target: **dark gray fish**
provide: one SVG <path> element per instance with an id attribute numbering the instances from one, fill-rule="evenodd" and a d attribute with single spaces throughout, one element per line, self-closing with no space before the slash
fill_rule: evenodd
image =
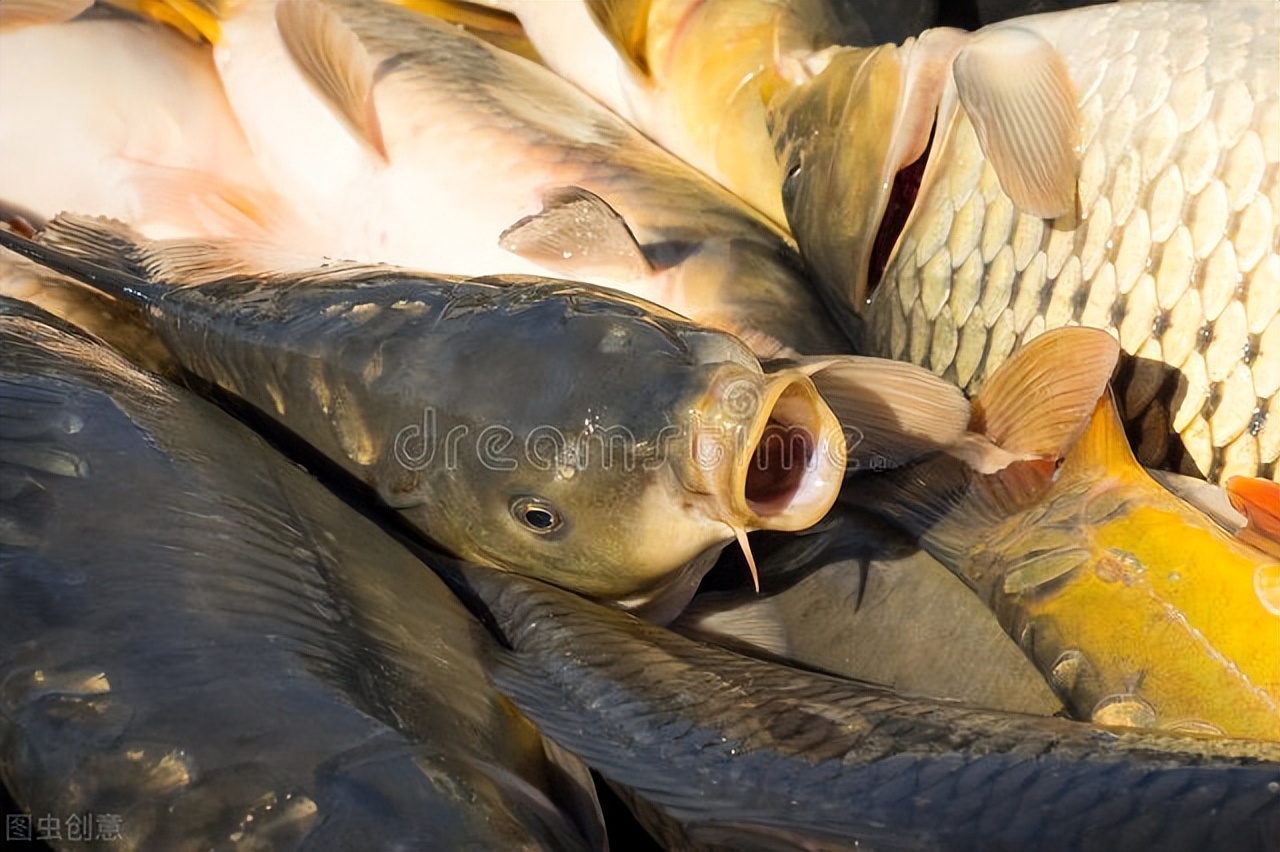
<path id="1" fill-rule="evenodd" d="M 500 687 L 549 736 L 579 755 L 605 778 L 632 791 L 682 826 L 689 840 L 737 849 L 1018 850 L 1274 850 L 1280 833 L 1280 744 L 1104 729 L 1080 723 L 975 708 L 957 703 L 905 698 L 887 689 L 774 665 L 696 643 L 658 627 L 526 578 L 463 567 L 453 576 L 458 590 L 478 598 L 513 651 L 494 676 Z"/>
<path id="2" fill-rule="evenodd" d="M 244 247 L 203 242 L 139 243 L 126 229 L 69 217 L 50 226 L 47 246 L 0 232 L 1 243 L 141 307 L 181 368 L 248 402 L 364 482 L 426 536 L 461 558 L 538 576 L 592 596 L 679 609 L 718 550 L 750 529 L 802 529 L 819 520 L 833 503 L 844 472 L 844 437 L 839 423 L 803 369 L 785 369 L 767 374 L 741 341 L 615 292 L 546 279 L 441 277 L 378 266 L 336 265 L 274 274 Z"/>
<path id="3" fill-rule="evenodd" d="M 603 831 L 580 763 L 549 759 L 539 734 L 490 685 L 483 663 L 494 642 L 429 570 L 407 550 L 222 411 L 125 363 L 112 350 L 33 307 L 7 299 L 0 301 L 0 779 L 29 814 L 102 817 L 121 840 L 92 825 L 97 844 L 74 843 L 63 827 L 67 848 L 182 850 L 389 849 L 588 849 Z M 564 807 L 581 814 L 579 829 Z"/>
<path id="4" fill-rule="evenodd" d="M 760 594 L 747 588 L 699 593 L 670 628 L 686 635 L 750 653 L 763 651 L 775 658 L 837 675 L 883 684 L 903 693 L 959 700 L 994 709 L 1049 715 L 1062 711 L 1062 702 L 977 596 L 939 562 L 881 520 L 839 504 L 821 524 L 801 533 L 772 536 L 752 544 L 760 575 Z"/>

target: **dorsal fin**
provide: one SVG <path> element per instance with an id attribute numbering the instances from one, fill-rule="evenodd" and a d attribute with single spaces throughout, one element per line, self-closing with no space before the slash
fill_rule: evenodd
<path id="1" fill-rule="evenodd" d="M 543 209 L 539 213 L 524 217 L 505 230 L 499 237 L 499 247 L 571 278 L 589 277 L 598 273 L 619 281 L 639 280 L 651 272 L 651 267 L 634 235 L 621 215 L 599 196 L 577 185 L 550 189 L 543 195 Z"/>
<path id="2" fill-rule="evenodd" d="M 334 10 L 323 3 L 306 0 L 281 0 L 276 9 L 276 22 L 282 40 L 290 56 L 304 77 L 354 135 L 363 141 L 385 162 L 388 158 L 373 93 L 375 64 L 358 37 Z"/>
<path id="3" fill-rule="evenodd" d="M 1035 216 L 1054 218 L 1075 211 L 1079 166 L 1078 143 L 1080 131 L 1080 117 L 1075 88 L 1062 55 L 1040 35 L 1022 27 L 996 27 L 977 33 L 958 53 L 953 64 L 953 76 L 959 98 L 974 127 L 981 147 L 1004 189 L 1019 210 Z"/>

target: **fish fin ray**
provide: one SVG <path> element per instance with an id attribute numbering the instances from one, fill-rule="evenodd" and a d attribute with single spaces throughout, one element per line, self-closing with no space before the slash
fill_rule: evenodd
<path id="1" fill-rule="evenodd" d="M 51 220 L 35 239 L 28 239 L 6 228 L 0 228 L 0 245 L 41 265 L 127 303 L 138 304 L 145 302 L 154 294 L 153 285 L 142 262 L 138 236 L 124 224 L 112 219 L 63 213 Z"/>
<path id="2" fill-rule="evenodd" d="M 605 273 L 619 280 L 637 280 L 649 274 L 652 269 L 633 233 L 621 215 L 598 195 L 578 186 L 556 187 L 543 194 L 543 210 L 518 221 L 499 235 L 499 247 L 556 272 L 573 276 Z"/>
<path id="3" fill-rule="evenodd" d="M 926 369 L 903 362 L 860 356 L 829 356 L 797 359 L 802 372 L 815 367 L 810 377 L 841 423 L 848 439 L 849 470 L 897 467 L 960 440 L 970 420 L 970 406 L 960 389 Z"/>
<path id="4" fill-rule="evenodd" d="M 768 598 L 744 600 L 736 594 L 710 592 L 697 595 L 668 628 L 700 639 L 710 637 L 719 640 L 727 637 L 784 658 L 793 650 L 785 624 L 777 615 L 771 612 L 773 606 Z M 726 608 L 726 600 L 738 605 Z"/>
<path id="5" fill-rule="evenodd" d="M 76 17 L 93 5 L 94 0 L 5 0 L 0 5 L 0 31 L 18 29 L 33 25 L 62 23 Z"/>
<path id="6" fill-rule="evenodd" d="M 1256 548 L 1280 558 L 1280 485 L 1273 481 L 1255 477 L 1233 476 L 1227 480 L 1225 487 L 1231 504 L 1246 517 L 1246 524 L 1239 537 Z"/>
<path id="7" fill-rule="evenodd" d="M 384 162 L 389 160 L 373 93 L 375 65 L 358 37 L 336 13 L 323 4 L 306 0 L 282 0 L 276 8 L 276 22 L 283 43 L 298 69 L 351 132 L 369 146 Z"/>
<path id="8" fill-rule="evenodd" d="M 1023 345 L 994 374 L 974 400 L 974 430 L 988 437 L 995 445 L 1019 456 L 1062 457 L 1086 428 L 1099 398 L 1104 394 L 1119 357 L 1119 344 L 1107 332 L 1089 328 L 1067 327 L 1050 331 Z"/>
<path id="9" fill-rule="evenodd" d="M 1019 27 L 1000 27 L 978 33 L 958 53 L 951 69 L 961 103 L 973 124 L 982 149 L 1004 189 L 1019 210 L 1042 218 L 1054 218 L 1075 211 L 1080 160 L 1076 148 L 1080 133 L 1080 117 L 1075 88 L 1061 54 L 1040 35 Z"/>
<path id="10" fill-rule="evenodd" d="M 269 191 L 230 181 L 212 172 L 132 160 L 130 174 L 132 183 L 139 195 L 147 219 L 156 219 L 180 229 L 211 236 L 262 239 L 269 234 L 280 233 L 289 218 L 284 201 Z"/>

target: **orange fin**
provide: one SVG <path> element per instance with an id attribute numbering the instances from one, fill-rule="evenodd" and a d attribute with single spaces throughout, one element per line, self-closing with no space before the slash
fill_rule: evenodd
<path id="1" fill-rule="evenodd" d="M 1079 163 L 1077 148 L 1080 131 L 1080 117 L 1075 88 L 1062 55 L 1039 34 L 1016 26 L 1000 26 L 976 33 L 956 56 L 952 68 L 957 94 L 977 133 L 978 139 L 1005 192 L 1022 212 L 1046 218 L 1054 218 L 1075 211 Z"/>
<path id="2" fill-rule="evenodd" d="M 336 13 L 323 3 L 306 0 L 282 0 L 276 8 L 276 22 L 282 40 L 292 59 L 303 75 L 351 132 L 366 143 L 385 162 L 388 158 L 373 94 L 375 64 L 358 37 Z"/>
<path id="3" fill-rule="evenodd" d="M 1246 526 L 1236 535 L 1251 545 L 1271 555 L 1280 557 L 1280 483 L 1255 477 L 1233 476 L 1226 482 L 1225 486 L 1231 505 L 1246 516 Z"/>

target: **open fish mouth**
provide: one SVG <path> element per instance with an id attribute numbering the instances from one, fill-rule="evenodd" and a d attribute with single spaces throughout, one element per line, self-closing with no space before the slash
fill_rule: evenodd
<path id="1" fill-rule="evenodd" d="M 737 459 L 729 492 L 733 498 L 732 513 L 746 528 L 791 531 L 807 528 L 822 518 L 834 502 L 844 475 L 845 453 L 840 424 L 809 378 L 801 374 L 788 372 L 768 377 L 758 415 L 749 427 L 744 445 L 749 449 Z"/>
<path id="2" fill-rule="evenodd" d="M 710 518 L 727 525 L 742 546 L 758 588 L 754 562 L 745 533 L 756 530 L 798 531 L 813 525 L 824 517 L 836 500 L 845 473 L 846 449 L 840 423 L 809 377 L 800 370 L 791 369 L 765 375 L 735 365 L 725 368 L 697 411 L 691 444 L 693 465 L 684 478 L 690 491 L 703 497 L 702 511 Z"/>

